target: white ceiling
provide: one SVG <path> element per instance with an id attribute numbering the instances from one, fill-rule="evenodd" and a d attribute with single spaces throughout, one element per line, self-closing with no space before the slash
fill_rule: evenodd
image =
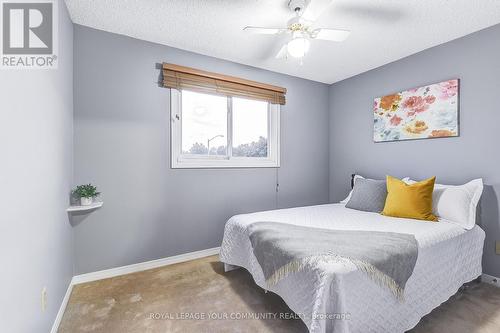
<path id="1" fill-rule="evenodd" d="M 457 38 L 496 24 L 500 22 L 500 0 L 333 0 L 333 4 L 316 22 L 317 27 L 351 29 L 352 33 L 345 42 L 337 43 L 318 40 L 312 41 L 311 48 L 301 66 L 296 59 L 280 60 L 274 58 L 283 42 L 281 36 L 257 35 L 247 33 L 241 30 L 247 25 L 277 27 L 286 26 L 287 20 L 293 16 L 287 7 L 287 0 L 93 0 L 66 0 L 71 17 L 74 23 L 215 57 L 330 84 L 388 63 L 428 48 Z"/>

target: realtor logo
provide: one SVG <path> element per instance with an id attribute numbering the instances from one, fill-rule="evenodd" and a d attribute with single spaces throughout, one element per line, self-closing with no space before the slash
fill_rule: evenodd
<path id="1" fill-rule="evenodd" d="M 56 2 L 51 0 L 24 2 L 13 0 L 1 0 L 1 8 L 2 28 L 1 39 L 2 51 L 1 68 L 25 69 L 28 68 L 57 68 L 57 58 L 55 50 L 57 45 L 57 41 L 56 37 L 57 29 Z"/>

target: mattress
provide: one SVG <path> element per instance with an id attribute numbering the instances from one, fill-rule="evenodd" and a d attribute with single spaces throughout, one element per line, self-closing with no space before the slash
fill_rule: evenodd
<path id="1" fill-rule="evenodd" d="M 478 225 L 468 231 L 457 225 L 446 221 L 430 222 L 407 219 L 387 217 L 379 214 L 348 209 L 342 204 L 323 205 L 268 211 L 233 216 L 226 224 L 219 259 L 226 264 L 242 267 L 249 271 L 258 286 L 278 294 L 295 313 L 299 315 L 311 332 L 404 332 L 414 327 L 420 319 L 457 292 L 462 285 L 480 276 L 482 271 L 481 262 L 485 233 Z M 348 263 L 322 263 L 315 269 L 306 270 L 291 274 L 272 287 L 266 285 L 262 270 L 253 253 L 246 229 L 250 223 L 266 221 L 340 230 L 367 230 L 397 232 L 415 235 L 419 249 L 418 257 L 413 273 L 406 284 L 404 301 L 397 300 L 389 290 L 378 285 L 353 265 Z"/>

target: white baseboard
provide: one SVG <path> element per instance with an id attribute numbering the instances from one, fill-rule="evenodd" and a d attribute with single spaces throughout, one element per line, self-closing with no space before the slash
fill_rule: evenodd
<path id="1" fill-rule="evenodd" d="M 71 280 L 69 284 L 66 292 L 59 309 L 53 324 L 50 332 L 53 333 L 57 333 L 61 321 L 63 316 L 73 288 L 73 281 Z"/>
<path id="2" fill-rule="evenodd" d="M 486 274 L 483 273 L 481 276 L 481 282 L 484 282 L 488 284 L 493 285 L 497 287 L 500 287 L 500 278 Z"/>
<path id="3" fill-rule="evenodd" d="M 99 280 L 137 272 L 174 264 L 184 262 L 209 256 L 214 255 L 219 253 L 220 247 L 192 252 L 170 257 L 150 261 L 129 265 L 88 273 L 74 276 L 72 282 L 74 284 L 79 284 Z"/>

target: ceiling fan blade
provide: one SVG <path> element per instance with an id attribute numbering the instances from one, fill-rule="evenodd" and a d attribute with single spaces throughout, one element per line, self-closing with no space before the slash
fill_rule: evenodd
<path id="1" fill-rule="evenodd" d="M 287 30 L 283 28 L 274 28 L 256 27 L 248 26 L 242 29 L 245 30 L 243 31 L 259 34 L 265 34 L 272 35 L 279 34 Z"/>
<path id="2" fill-rule="evenodd" d="M 315 29 L 313 32 L 313 38 L 323 40 L 333 41 L 337 42 L 341 42 L 343 41 L 349 36 L 350 32 L 349 30 L 318 28 L 320 29 Z"/>
<path id="3" fill-rule="evenodd" d="M 314 21 L 332 4 L 333 0 L 310 0 L 310 1 L 301 17 L 309 21 Z"/>
<path id="4" fill-rule="evenodd" d="M 287 57 L 287 44 L 284 44 L 276 55 L 275 58 L 278 59 L 283 59 Z"/>

